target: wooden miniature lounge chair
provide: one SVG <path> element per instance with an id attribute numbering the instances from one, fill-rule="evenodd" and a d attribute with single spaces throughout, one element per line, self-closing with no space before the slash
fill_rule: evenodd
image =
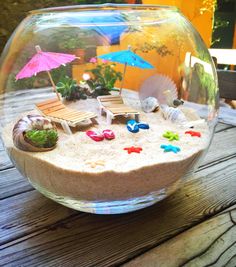
<path id="1" fill-rule="evenodd" d="M 124 104 L 124 102 L 121 96 L 120 95 L 116 96 L 111 95 L 108 95 L 104 96 L 98 96 L 97 99 L 99 103 L 100 114 L 102 115 L 103 112 L 105 112 L 107 117 L 107 123 L 110 124 L 111 124 L 113 119 L 117 116 L 120 115 L 124 116 L 135 115 L 135 120 L 138 121 L 139 121 L 139 112 L 136 110 Z"/>
<path id="2" fill-rule="evenodd" d="M 46 101 L 36 104 L 37 109 L 45 116 L 52 120 L 53 121 L 61 124 L 65 132 L 69 134 L 72 134 L 70 127 L 75 127 L 80 123 L 85 120 L 86 120 L 90 119 L 93 123 L 93 119 L 97 116 L 96 114 L 92 112 L 82 111 L 77 111 L 77 110 L 66 107 L 61 101 L 56 98 L 54 99 L 46 100 Z"/>

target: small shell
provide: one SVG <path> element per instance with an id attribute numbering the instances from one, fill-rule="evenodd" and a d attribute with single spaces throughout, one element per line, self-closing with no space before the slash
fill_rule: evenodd
<path id="1" fill-rule="evenodd" d="M 159 109 L 159 105 L 158 100 L 154 97 L 149 97 L 145 98 L 142 102 L 141 100 L 141 106 L 144 111 L 144 112 L 148 113 L 150 112 L 154 112 L 158 110 Z"/>
<path id="2" fill-rule="evenodd" d="M 153 97 L 157 98 L 158 102 L 161 104 L 166 105 L 173 106 L 173 100 L 177 98 L 178 98 L 178 92 L 176 84 L 167 76 L 160 74 L 155 74 L 146 79 L 142 84 L 140 88 L 139 94 L 139 98 L 142 100 L 146 99 L 148 97 Z"/>
<path id="3" fill-rule="evenodd" d="M 37 147 L 30 143 L 25 137 L 25 133 L 30 130 L 36 129 L 41 130 L 51 129 L 55 129 L 50 120 L 42 116 L 38 115 L 27 115 L 19 120 L 14 126 L 13 131 L 13 142 L 16 147 L 21 150 L 33 152 L 46 151 L 52 150 L 56 146 L 44 148 L 38 147 Z"/>
<path id="4" fill-rule="evenodd" d="M 177 123 L 182 125 L 188 122 L 184 114 L 180 109 L 167 106 L 168 105 L 161 105 L 161 110 L 163 114 L 164 119 L 169 120 L 174 123 Z"/>
<path id="5" fill-rule="evenodd" d="M 174 107 L 177 107 L 184 104 L 184 101 L 180 99 L 176 98 L 178 99 L 174 99 L 173 103 Z"/>

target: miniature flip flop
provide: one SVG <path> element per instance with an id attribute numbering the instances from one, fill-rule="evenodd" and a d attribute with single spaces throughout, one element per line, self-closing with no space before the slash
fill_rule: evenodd
<path id="1" fill-rule="evenodd" d="M 140 129 L 149 129 L 150 127 L 148 126 L 150 125 L 144 122 L 138 122 L 137 124 Z"/>
<path id="2" fill-rule="evenodd" d="M 101 132 L 96 131 L 88 130 L 90 131 L 86 131 L 86 135 L 88 136 L 93 140 L 97 142 L 102 141 L 104 138 L 103 134 L 99 133 Z"/>
<path id="3" fill-rule="evenodd" d="M 104 137 L 108 140 L 111 140 L 115 138 L 115 135 L 113 131 L 108 129 L 104 130 L 103 129 L 103 133 L 102 131 Z"/>
<path id="4" fill-rule="evenodd" d="M 139 132 L 139 127 L 136 121 L 134 120 L 130 120 L 128 121 L 127 122 L 127 128 L 130 132 L 135 133 Z"/>

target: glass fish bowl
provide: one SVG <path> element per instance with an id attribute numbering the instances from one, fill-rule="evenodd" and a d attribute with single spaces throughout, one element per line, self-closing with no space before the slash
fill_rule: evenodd
<path id="1" fill-rule="evenodd" d="M 16 167 L 38 191 L 54 201 L 71 208 L 89 213 L 106 214 L 124 213 L 144 208 L 164 199 L 178 188 L 183 180 L 188 178 L 198 165 L 209 146 L 217 119 L 218 103 L 218 86 L 214 64 L 208 51 L 200 36 L 191 24 L 175 7 L 142 5 L 106 5 L 76 6 L 52 8 L 31 11 L 13 33 L 2 54 L 0 68 L 0 105 L 1 135 L 5 148 Z"/>

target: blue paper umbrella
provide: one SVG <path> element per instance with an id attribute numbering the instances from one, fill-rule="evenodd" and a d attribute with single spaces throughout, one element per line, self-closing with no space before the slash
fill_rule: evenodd
<path id="1" fill-rule="evenodd" d="M 127 66 L 131 66 L 140 68 L 145 69 L 151 69 L 155 68 L 153 66 L 138 55 L 131 51 L 130 46 L 129 49 L 110 53 L 98 56 L 98 58 L 122 64 L 124 64 L 124 69 L 123 73 L 122 84 L 120 90 L 120 95 L 122 90 L 126 68 Z"/>

